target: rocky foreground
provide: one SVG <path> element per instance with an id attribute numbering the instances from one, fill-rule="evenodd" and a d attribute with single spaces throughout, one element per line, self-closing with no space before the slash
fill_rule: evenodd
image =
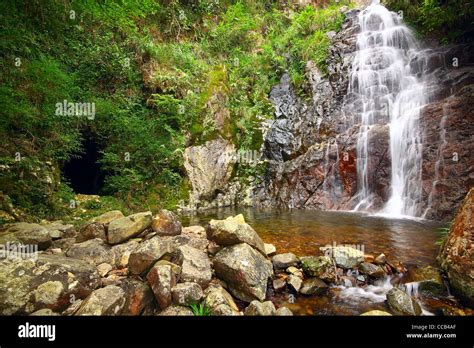
<path id="1" fill-rule="evenodd" d="M 223 220 L 211 220 L 207 227 L 197 226 L 183 227 L 177 217 L 169 211 L 163 210 L 154 217 L 150 211 L 125 216 L 119 211 L 111 211 L 95 218 L 79 228 L 59 222 L 37 224 L 17 223 L 5 226 L 0 233 L 0 243 L 4 246 L 0 264 L 0 314 L 5 315 L 271 315 L 292 315 L 291 309 L 284 307 L 275 308 L 271 294 L 282 293 L 294 298 L 301 296 L 319 296 L 327 292 L 331 286 L 341 284 L 367 285 L 393 274 L 403 274 L 406 270 L 403 265 L 388 262 L 384 254 L 373 256 L 348 246 L 332 246 L 322 249 L 317 256 L 297 256 L 291 253 L 278 254 L 273 245 L 264 242 L 240 214 Z M 421 305 L 407 293 L 405 284 L 391 289 L 387 294 L 386 311 L 374 310 L 363 315 L 421 315 Z M 424 296 L 435 297 L 445 294 L 447 290 L 438 271 L 429 267 L 419 272 L 418 289 Z M 461 208 L 459 220 L 466 225 L 466 211 L 472 208 L 473 190 L 464 204 L 471 204 L 470 208 Z M 462 294 L 472 290 L 472 278 L 461 281 L 467 290 L 455 289 Z M 25 255 L 21 246 L 36 246 L 39 251 Z M 453 242 L 451 237 L 443 255 L 448 254 Z M 456 273 L 456 285 L 463 276 Z M 450 267 L 450 275 L 459 269 Z"/>

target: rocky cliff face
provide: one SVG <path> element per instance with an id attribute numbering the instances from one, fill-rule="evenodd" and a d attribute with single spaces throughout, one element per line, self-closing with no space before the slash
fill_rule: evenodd
<path id="1" fill-rule="evenodd" d="M 439 261 L 442 269 L 446 272 L 452 289 L 454 293 L 462 298 L 472 306 L 474 303 L 474 275 L 473 271 L 474 267 L 473 247 L 474 231 L 474 189 L 471 189 L 465 199 L 458 212 L 449 232 L 447 239 L 444 243 L 439 256 Z"/>
<path id="2" fill-rule="evenodd" d="M 311 61 L 307 65 L 307 78 L 311 87 L 311 101 L 304 101 L 296 95 L 287 75 L 283 75 L 281 81 L 271 92 L 270 99 L 275 106 L 275 119 L 266 135 L 264 146 L 264 155 L 269 161 L 268 171 L 263 185 L 257 193 L 256 205 L 319 209 L 353 209 L 356 203 L 354 197 L 357 191 L 357 154 L 356 149 L 359 125 L 348 127 L 346 120 L 351 117 L 345 104 L 351 101 L 347 93 L 351 66 L 356 50 L 356 36 L 359 31 L 358 10 L 351 10 L 346 13 L 346 18 L 341 31 L 332 37 L 327 76 L 323 76 Z M 474 87 L 474 56 L 472 46 L 460 45 L 438 48 L 427 48 L 421 57 L 414 57 L 410 64 L 419 64 L 425 73 L 430 97 L 430 101 L 422 110 L 419 122 L 423 131 L 422 198 L 421 206 L 426 218 L 441 220 L 450 219 L 464 196 L 474 182 L 474 160 L 473 125 L 474 113 L 470 104 Z M 390 195 L 391 162 L 388 125 L 375 125 L 369 131 L 369 180 L 374 188 L 373 209 L 381 209 Z"/>

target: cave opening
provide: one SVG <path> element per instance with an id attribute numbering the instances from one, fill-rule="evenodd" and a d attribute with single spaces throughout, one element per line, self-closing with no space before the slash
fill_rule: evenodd
<path id="1" fill-rule="evenodd" d="M 101 148 L 94 136 L 91 132 L 84 132 L 82 146 L 83 152 L 74 156 L 64 164 L 62 172 L 64 177 L 68 181 L 71 188 L 78 194 L 101 194 L 104 184 L 106 174 L 99 162 Z"/>

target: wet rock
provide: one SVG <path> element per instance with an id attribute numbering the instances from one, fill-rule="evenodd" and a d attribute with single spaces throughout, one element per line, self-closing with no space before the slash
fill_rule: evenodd
<path id="1" fill-rule="evenodd" d="M 235 148 L 233 144 L 221 138 L 206 142 L 206 143 L 200 146 L 193 146 L 185 149 L 184 158 L 184 166 L 193 188 L 193 196 L 195 200 L 206 199 L 213 199 L 218 190 L 225 189 L 230 178 L 233 170 Z"/>
<path id="2" fill-rule="evenodd" d="M 108 240 L 109 244 L 117 244 L 125 241 L 137 235 L 143 231 L 151 225 L 152 219 L 152 212 L 143 212 L 120 218 L 111 221 L 108 227 Z"/>
<path id="3" fill-rule="evenodd" d="M 177 284 L 176 278 L 170 266 L 166 265 L 154 265 L 148 273 L 147 280 L 150 286 L 161 309 L 168 307 L 172 301 L 171 289 Z"/>
<path id="4" fill-rule="evenodd" d="M 343 246 L 333 246 L 329 247 L 324 247 L 320 249 L 326 254 L 324 255 L 333 258 L 337 266 L 347 269 L 351 269 L 357 267 L 360 263 L 364 262 L 364 253 L 361 251 L 351 247 Z"/>
<path id="5" fill-rule="evenodd" d="M 286 282 L 282 279 L 278 278 L 280 279 L 277 279 L 273 280 L 273 287 L 275 291 L 279 291 L 283 290 L 286 286 Z"/>
<path id="6" fill-rule="evenodd" d="M 320 279 L 316 277 L 305 279 L 299 292 L 305 295 L 319 295 L 324 293 L 328 290 L 328 286 L 325 282 Z"/>
<path id="7" fill-rule="evenodd" d="M 286 269 L 286 273 L 297 276 L 298 277 L 302 279 L 304 278 L 303 272 L 299 269 L 293 266 L 291 266 Z"/>
<path id="8" fill-rule="evenodd" d="M 92 292 L 83 302 L 75 315 L 82 316 L 101 316 L 118 315 L 122 310 L 126 301 L 125 296 L 125 292 L 119 287 L 114 285 L 110 285 L 103 288 L 98 289 Z"/>
<path id="9" fill-rule="evenodd" d="M 336 281 L 336 274 L 334 264 L 331 258 L 326 256 L 310 256 L 306 257 L 301 257 L 301 263 L 304 273 L 311 277 L 317 277 L 323 280 L 331 283 Z"/>
<path id="10" fill-rule="evenodd" d="M 171 305 L 159 313 L 158 316 L 194 316 L 192 310 L 187 307 L 175 305 Z"/>
<path id="11" fill-rule="evenodd" d="M 68 257 L 79 259 L 90 263 L 96 266 L 102 263 L 114 264 L 114 258 L 110 251 L 110 247 L 103 240 L 96 238 L 80 243 L 75 244 L 70 247 L 66 253 Z"/>
<path id="12" fill-rule="evenodd" d="M 179 251 L 182 257 L 182 267 L 180 279 L 184 282 L 193 282 L 198 283 L 201 287 L 205 289 L 208 285 L 212 278 L 212 274 L 211 263 L 207 253 L 192 247 L 186 245 L 179 247 Z"/>
<path id="13" fill-rule="evenodd" d="M 172 247 L 169 242 L 164 242 L 158 238 L 153 238 L 140 243 L 137 248 L 130 253 L 128 264 L 128 268 L 131 274 L 138 275 L 145 273 L 152 267 L 155 262 L 164 257 L 172 255 L 174 251 Z"/>
<path id="14" fill-rule="evenodd" d="M 239 310 L 232 297 L 222 286 L 213 284 L 208 287 L 205 292 L 205 298 L 204 302 L 206 306 L 209 310 L 210 314 L 216 316 L 232 316 L 239 315 Z"/>
<path id="15" fill-rule="evenodd" d="M 0 314 L 4 315 L 21 314 L 28 314 L 40 309 L 47 308 L 60 312 L 70 305 L 72 300 L 85 298 L 96 288 L 100 285 L 100 279 L 97 270 L 90 264 L 81 260 L 70 258 L 60 255 L 50 255 L 40 254 L 37 259 L 4 260 L 0 262 Z"/>
<path id="16" fill-rule="evenodd" d="M 396 314 L 401 315 L 410 315 L 414 316 L 421 315 L 422 311 L 420 305 L 405 292 L 397 288 L 393 288 L 387 292 L 387 302 L 389 306 Z"/>
<path id="17" fill-rule="evenodd" d="M 375 264 L 379 265 L 383 265 L 387 262 L 385 254 L 381 253 L 383 254 L 378 255 L 375 259 L 375 261 L 374 259 Z"/>
<path id="18" fill-rule="evenodd" d="M 38 224 L 21 222 L 7 225 L 0 231 L 0 244 L 6 245 L 7 243 L 12 244 L 22 244 L 26 245 L 37 246 L 38 250 L 44 250 L 50 247 L 52 243 L 52 239 L 48 230 L 44 227 Z"/>
<path id="19" fill-rule="evenodd" d="M 291 289 L 292 289 L 296 292 L 299 292 L 303 282 L 301 278 L 295 275 L 290 275 L 287 280 L 287 283 Z"/>
<path id="20" fill-rule="evenodd" d="M 121 211 L 117 210 L 112 210 L 98 216 L 92 219 L 91 220 L 92 223 L 97 223 L 105 225 L 111 224 L 109 223 L 113 221 L 124 217 L 123 213 Z"/>
<path id="21" fill-rule="evenodd" d="M 76 241 L 79 243 L 92 239 L 98 238 L 104 241 L 107 241 L 106 232 L 105 226 L 101 223 L 95 222 L 91 222 L 93 223 L 88 223 L 81 227 L 79 230 L 78 237 L 77 235 Z"/>
<path id="22" fill-rule="evenodd" d="M 217 253 L 213 260 L 214 264 L 214 268 L 217 276 L 228 284 L 230 292 L 236 297 L 246 302 L 250 302 L 255 299 L 262 301 L 265 299 L 268 278 L 273 274 L 272 265 L 265 257 L 247 244 L 241 243 L 224 249 Z"/>
<path id="23" fill-rule="evenodd" d="M 140 314 L 148 315 L 152 314 L 155 308 L 154 299 L 154 295 L 149 285 L 139 280 L 131 278 L 127 278 L 121 281 L 120 286 L 124 291 L 126 300 L 122 310 L 121 315 L 133 316 L 142 315 Z"/>
<path id="24" fill-rule="evenodd" d="M 286 307 L 281 307 L 277 309 L 275 313 L 276 316 L 293 316 L 293 314 L 291 310 Z"/>
<path id="25" fill-rule="evenodd" d="M 186 282 L 184 283 L 180 283 L 173 287 L 171 291 L 172 291 L 172 298 L 174 303 L 178 305 L 184 305 L 188 306 L 191 304 L 195 304 L 200 302 L 204 295 L 201 287 L 196 283 Z"/>
<path id="26" fill-rule="evenodd" d="M 460 208 L 452 224 L 446 240 L 443 245 L 438 258 L 441 267 L 447 274 L 452 292 L 471 306 L 474 306 L 474 259 L 473 255 L 474 217 L 474 188 L 470 190 Z"/>
<path id="27" fill-rule="evenodd" d="M 265 253 L 267 256 L 271 256 L 276 254 L 276 247 L 272 244 L 270 244 L 264 243 L 264 247 Z"/>
<path id="28" fill-rule="evenodd" d="M 285 269 L 291 266 L 295 266 L 298 264 L 299 260 L 293 253 L 286 253 L 282 254 L 278 254 L 274 256 L 273 256 L 272 260 L 273 266 L 276 270 L 279 269 Z"/>
<path id="29" fill-rule="evenodd" d="M 222 246 L 229 246 L 241 243 L 246 243 L 255 248 L 263 254 L 266 255 L 263 241 L 261 239 L 251 226 L 246 223 L 242 215 L 241 214 L 234 217 L 229 217 L 224 220 L 211 220 L 206 230 L 208 239 L 213 241 Z"/>
<path id="30" fill-rule="evenodd" d="M 381 278 L 385 276 L 386 275 L 383 269 L 380 267 L 371 263 L 363 262 L 359 265 L 359 272 L 370 277 L 375 278 Z"/>
<path id="31" fill-rule="evenodd" d="M 373 310 L 366 312 L 360 315 L 363 316 L 393 316 L 389 313 L 384 311 L 378 310 Z"/>
<path id="32" fill-rule="evenodd" d="M 249 316 L 272 316 L 276 314 L 276 309 L 274 305 L 271 301 L 259 302 L 261 301 L 253 300 L 246 308 L 244 312 L 244 315 Z"/>
<path id="33" fill-rule="evenodd" d="M 151 224 L 152 228 L 158 235 L 163 236 L 172 236 L 181 234 L 182 228 L 181 222 L 178 219 L 175 214 L 167 210 L 161 210 L 159 214 L 154 217 Z"/>
<path id="34" fill-rule="evenodd" d="M 419 294 L 425 297 L 437 297 L 442 296 L 447 294 L 446 288 L 443 280 L 439 271 L 431 266 L 426 266 L 428 267 L 418 268 L 410 271 L 409 275 L 412 282 L 417 282 L 418 290 Z"/>

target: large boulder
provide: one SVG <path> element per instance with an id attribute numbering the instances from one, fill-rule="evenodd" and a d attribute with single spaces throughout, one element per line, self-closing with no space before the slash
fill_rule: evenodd
<path id="1" fill-rule="evenodd" d="M 212 278 L 212 274 L 211 263 L 209 258 L 207 254 L 203 251 L 192 247 L 187 245 L 179 247 L 179 249 L 182 259 L 182 267 L 180 279 L 183 282 L 194 282 L 199 284 L 203 288 L 207 287 Z"/>
<path id="2" fill-rule="evenodd" d="M 49 232 L 45 227 L 38 224 L 21 222 L 7 225 L 4 229 L 0 231 L 0 244 L 21 244 L 26 245 L 37 246 L 38 250 L 44 250 L 51 246 L 52 240 L 51 236 Z"/>
<path id="3" fill-rule="evenodd" d="M 108 240 L 109 244 L 117 244 L 125 241 L 139 234 L 151 225 L 152 221 L 152 213 L 148 211 L 131 215 L 127 217 L 118 218 L 111 221 L 108 227 Z"/>
<path id="4" fill-rule="evenodd" d="M 117 219 L 123 218 L 124 216 L 122 212 L 118 210 L 112 210 L 114 211 L 109 211 L 103 214 L 92 219 L 91 218 L 91 222 L 101 223 L 99 224 L 107 225 L 111 222 Z"/>
<path id="5" fill-rule="evenodd" d="M 421 315 L 422 311 L 420 306 L 413 298 L 403 291 L 397 288 L 393 288 L 388 291 L 387 296 L 387 302 L 389 306 L 396 314 L 401 315 L 410 315 L 414 316 Z"/>
<path id="6" fill-rule="evenodd" d="M 216 195 L 217 191 L 226 187 L 233 170 L 235 148 L 233 144 L 221 138 L 206 142 L 206 143 L 200 146 L 193 146 L 185 149 L 184 158 L 184 166 L 193 188 L 193 194 L 196 199 L 212 199 Z"/>
<path id="7" fill-rule="evenodd" d="M 125 305 L 126 299 L 124 290 L 117 286 L 113 285 L 110 285 L 103 288 L 98 289 L 92 292 L 83 302 L 75 315 L 86 316 L 100 316 L 119 315 Z"/>
<path id="8" fill-rule="evenodd" d="M 135 316 L 143 314 L 151 314 L 154 310 L 154 295 L 149 285 L 137 279 L 131 278 L 126 278 L 121 282 L 120 286 L 124 291 L 126 300 L 122 310 L 121 315 Z"/>
<path id="9" fill-rule="evenodd" d="M 474 250 L 473 246 L 474 226 L 474 188 L 470 190 L 460 208 L 452 224 L 446 240 L 443 245 L 438 258 L 441 267 L 447 274 L 452 291 L 471 306 L 474 306 Z"/>
<path id="10" fill-rule="evenodd" d="M 264 242 L 262 240 L 251 226 L 246 223 L 241 213 L 234 217 L 231 216 L 224 220 L 211 220 L 207 228 L 207 236 L 209 240 L 213 241 L 219 245 L 225 246 L 229 246 L 241 243 L 246 243 L 255 248 L 263 254 L 266 255 Z"/>
<path id="11" fill-rule="evenodd" d="M 170 236 L 177 235 L 181 234 L 182 228 L 181 222 L 178 219 L 175 214 L 167 210 L 161 210 L 160 213 L 153 217 L 152 223 L 151 225 L 153 230 L 157 235 L 164 236 Z"/>
<path id="12" fill-rule="evenodd" d="M 176 284 L 176 278 L 171 266 L 167 265 L 154 265 L 148 273 L 147 278 L 149 284 L 161 309 L 164 309 L 170 305 L 172 301 L 172 297 L 171 290 Z"/>
<path id="13" fill-rule="evenodd" d="M 48 222 L 42 223 L 42 226 L 46 228 L 48 231 L 50 235 L 53 240 L 63 238 L 68 238 L 75 237 L 77 233 L 76 230 L 72 224 L 65 224 L 61 221 L 56 221 L 52 222 Z"/>
<path id="14" fill-rule="evenodd" d="M 92 239 L 98 238 L 104 240 L 102 241 L 107 241 L 106 230 L 104 224 L 97 222 L 91 222 L 82 226 L 79 230 L 78 237 L 77 235 L 76 241 L 79 243 Z"/>
<path id="15" fill-rule="evenodd" d="M 236 297 L 246 302 L 250 302 L 256 299 L 261 301 L 265 300 L 268 278 L 273 275 L 273 270 L 271 262 L 266 259 L 263 255 L 245 243 L 241 243 L 230 247 L 225 248 L 217 253 L 213 260 L 215 272 L 217 276 L 228 284 L 230 292 Z"/>
<path id="16" fill-rule="evenodd" d="M 96 238 L 80 243 L 74 244 L 67 250 L 66 255 L 73 258 L 80 259 L 84 261 L 88 262 L 96 266 L 103 263 L 115 264 L 113 254 L 110 253 L 110 246 L 106 244 L 102 239 Z"/>
<path id="17" fill-rule="evenodd" d="M 305 273 L 306 274 L 311 277 L 317 277 L 325 281 L 330 282 L 335 282 L 336 278 L 336 273 L 335 266 L 331 258 L 326 256 L 308 256 L 300 258 L 302 268 Z"/>
<path id="18" fill-rule="evenodd" d="M 152 238 L 139 244 L 130 254 L 128 262 L 128 268 L 131 274 L 138 275 L 145 273 L 152 267 L 155 262 L 164 257 L 172 254 L 173 248 L 171 244 L 158 238 Z"/>
<path id="19" fill-rule="evenodd" d="M 219 285 L 213 284 L 208 287 L 205 292 L 205 298 L 204 302 L 205 306 L 209 309 L 209 314 L 216 316 L 232 316 L 239 315 L 239 310 L 232 297 L 223 287 Z"/>
<path id="20" fill-rule="evenodd" d="M 100 278 L 95 267 L 84 261 L 57 255 L 40 254 L 37 258 L 12 260 L 4 260 L 0 262 L 0 314 L 7 315 L 31 313 L 42 308 L 48 308 L 58 312 L 64 310 L 73 302 L 86 297 L 100 285 Z"/>

